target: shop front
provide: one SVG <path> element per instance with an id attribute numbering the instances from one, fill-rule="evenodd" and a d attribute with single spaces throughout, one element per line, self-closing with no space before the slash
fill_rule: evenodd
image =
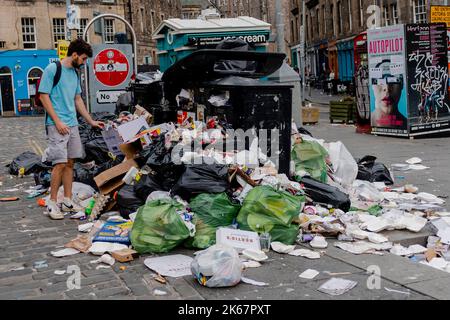
<path id="1" fill-rule="evenodd" d="M 153 39 L 157 40 L 157 45 L 160 69 L 163 72 L 176 62 L 199 49 L 213 49 L 222 41 L 226 39 L 240 39 L 244 41 L 256 51 L 265 52 L 269 41 L 271 25 L 263 21 L 250 17 L 222 18 L 207 19 L 203 18 L 195 19 L 172 19 L 164 20 L 156 30 L 153 35 Z"/>
<path id="2" fill-rule="evenodd" d="M 20 51 L 10 51 L 0 52 L 0 112 L 1 116 L 15 116 L 35 114 L 34 102 L 34 98 L 36 94 L 37 84 L 42 75 L 43 71 L 47 65 L 53 61 L 58 59 L 56 50 L 22 50 Z"/>
<path id="3" fill-rule="evenodd" d="M 338 88 L 338 92 L 343 91 L 353 93 L 354 81 L 354 46 L 353 37 L 346 39 L 340 40 L 337 42 L 338 64 L 339 75 L 338 73 L 339 84 L 342 88 L 340 91 Z"/>

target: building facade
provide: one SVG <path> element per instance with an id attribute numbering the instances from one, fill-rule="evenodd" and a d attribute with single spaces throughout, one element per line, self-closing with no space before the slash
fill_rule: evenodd
<path id="1" fill-rule="evenodd" d="M 125 13 L 126 18 L 132 25 L 137 37 L 137 47 L 138 64 L 149 65 L 154 65 L 158 64 L 156 42 L 152 38 L 152 34 L 162 22 L 164 19 L 177 18 L 181 17 L 182 8 L 180 0 L 126 0 L 127 2 Z"/>
<path id="2" fill-rule="evenodd" d="M 248 16 L 256 18 L 271 24 L 272 39 L 268 46 L 268 51 L 277 51 L 276 43 L 274 42 L 276 34 L 276 0 L 210 0 L 219 10 L 223 18 L 224 17 L 229 17 Z M 289 57 L 289 40 L 291 37 L 291 31 L 289 27 L 290 7 L 288 2 L 292 0 L 281 0 L 283 10 L 281 14 L 283 15 L 285 27 L 284 30 L 285 46 L 286 44 L 285 52 Z"/>
<path id="3" fill-rule="evenodd" d="M 353 39 L 358 35 L 367 30 L 369 25 L 385 26 L 399 24 L 429 22 L 430 5 L 443 5 L 446 0 L 336 0 L 305 0 L 305 40 L 306 44 L 305 72 L 307 76 L 318 78 L 334 74 L 334 78 L 343 82 L 351 81 L 354 73 Z M 289 23 L 291 31 L 290 44 L 293 64 L 298 66 L 300 50 L 300 28 L 303 24 L 302 5 L 302 0 L 290 0 L 290 19 Z"/>
<path id="4" fill-rule="evenodd" d="M 28 1 L 20 0 L 0 0 L 0 39 L 0 50 L 47 50 L 56 48 L 58 40 L 66 39 L 67 28 L 66 13 L 66 5 L 65 0 L 32 0 Z M 124 17 L 125 0 L 79 0 L 72 2 L 80 8 L 80 30 L 77 31 L 77 35 L 81 37 L 88 22 L 95 16 L 104 13 L 113 13 Z M 114 33 L 125 32 L 125 26 L 122 22 L 112 19 L 105 19 L 103 36 L 106 43 L 114 43 Z M 100 43 L 102 40 L 102 35 L 95 32 L 94 27 L 91 27 L 88 36 L 88 40 L 93 43 Z"/>
<path id="5" fill-rule="evenodd" d="M 201 15 L 202 10 L 207 9 L 210 7 L 213 7 L 211 3 L 207 0 L 181 0 L 181 19 L 195 19 L 200 15 Z"/>

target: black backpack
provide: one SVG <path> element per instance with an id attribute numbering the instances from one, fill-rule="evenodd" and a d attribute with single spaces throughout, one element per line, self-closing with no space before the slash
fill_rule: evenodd
<path id="1" fill-rule="evenodd" d="M 55 63 L 57 68 L 56 71 L 53 82 L 53 84 L 52 88 L 53 88 L 59 83 L 61 76 L 62 70 L 62 66 L 60 61 L 59 60 L 54 62 Z M 45 108 L 44 107 L 40 99 L 40 95 L 39 88 L 41 79 L 39 79 L 37 83 L 37 87 L 36 94 L 34 99 L 34 103 L 35 107 L 41 108 Z"/>

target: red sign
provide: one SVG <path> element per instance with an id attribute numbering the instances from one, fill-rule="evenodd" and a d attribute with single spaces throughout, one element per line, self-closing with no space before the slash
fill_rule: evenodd
<path id="1" fill-rule="evenodd" d="M 102 51 L 97 54 L 94 60 L 94 73 L 96 77 L 103 85 L 111 87 L 115 87 L 123 83 L 126 79 L 128 75 L 129 71 L 129 63 L 127 57 L 119 50 L 110 48 Z"/>

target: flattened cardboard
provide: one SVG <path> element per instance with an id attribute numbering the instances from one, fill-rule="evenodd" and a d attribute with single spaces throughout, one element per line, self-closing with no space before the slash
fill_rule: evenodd
<path id="1" fill-rule="evenodd" d="M 131 142 L 123 144 L 122 143 L 119 147 L 121 151 L 125 156 L 127 160 L 134 159 L 137 153 L 139 153 L 142 149 L 142 144 L 140 140 L 138 139 Z"/>
<path id="2" fill-rule="evenodd" d="M 128 171 L 131 167 L 138 167 L 137 163 L 133 160 L 129 159 L 120 164 L 109 169 L 94 177 L 94 180 L 99 188 L 100 193 L 105 195 L 110 193 L 118 188 L 124 184 L 122 180 L 123 177 Z"/>

